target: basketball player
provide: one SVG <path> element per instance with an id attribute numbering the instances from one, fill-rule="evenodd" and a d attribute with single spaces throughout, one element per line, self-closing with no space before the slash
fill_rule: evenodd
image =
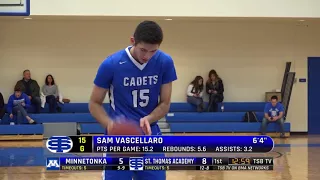
<path id="1" fill-rule="evenodd" d="M 157 122 L 168 113 L 170 105 L 172 88 L 172 84 L 177 78 L 175 67 L 172 58 L 167 54 L 158 49 L 163 41 L 163 33 L 161 27 L 156 23 L 152 21 L 144 21 L 137 26 L 131 41 L 132 45 L 111 55 L 104 60 L 98 69 L 94 82 L 94 87 L 90 99 L 89 108 L 92 115 L 103 127 L 110 131 L 113 125 L 113 120 L 120 116 L 126 117 L 127 119 L 136 120 L 146 135 L 162 135 Z M 165 180 L 166 176 L 165 171 L 139 171 L 135 172 L 129 171 L 105 171 L 103 177 L 106 180 L 132 180 L 133 177 L 136 180 Z M 102 105 L 107 92 L 109 93 L 110 105 L 110 112 L 106 113 Z M 157 154 L 157 156 L 164 156 L 164 154 Z M 155 157 L 155 154 L 150 155 Z"/>

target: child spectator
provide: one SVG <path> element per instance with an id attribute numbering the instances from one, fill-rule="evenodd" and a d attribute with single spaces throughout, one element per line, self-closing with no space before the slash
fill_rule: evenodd
<path id="1" fill-rule="evenodd" d="M 13 115 L 17 115 L 17 123 L 20 124 L 22 123 L 24 117 L 25 118 L 26 118 L 30 124 L 34 124 L 36 123 L 33 119 L 28 116 L 27 111 L 26 111 L 29 106 L 30 108 L 31 103 L 29 98 L 28 95 L 27 95 L 21 91 L 21 87 L 17 86 L 16 86 L 14 90 L 14 94 L 11 95 L 8 100 L 7 106 L 7 110 L 11 119 L 13 119 Z"/>
<path id="2" fill-rule="evenodd" d="M 204 110 L 203 97 L 202 99 L 204 86 L 203 83 L 203 78 L 200 76 L 196 76 L 194 80 L 190 83 L 187 89 L 187 102 L 196 106 L 197 106 L 197 110 L 198 112 L 202 112 Z"/>
<path id="3" fill-rule="evenodd" d="M 206 83 L 206 92 L 208 93 L 209 97 L 209 98 L 208 112 L 217 112 L 218 110 L 218 103 L 223 101 L 224 97 L 223 92 L 224 94 L 224 87 L 222 79 L 219 76 L 215 70 L 211 70 L 209 73 L 207 82 Z"/>
<path id="4" fill-rule="evenodd" d="M 59 94 L 58 87 L 55 83 L 53 76 L 49 74 L 49 75 L 46 76 L 45 83 L 42 88 L 42 92 L 46 99 L 46 101 L 49 105 L 49 112 L 51 113 L 55 113 L 58 108 L 58 98 Z"/>

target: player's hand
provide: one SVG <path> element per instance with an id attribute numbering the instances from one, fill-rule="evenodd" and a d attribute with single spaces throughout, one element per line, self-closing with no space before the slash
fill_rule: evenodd
<path id="1" fill-rule="evenodd" d="M 146 135 L 151 135 L 151 129 L 149 121 L 147 117 L 143 117 L 145 118 L 141 118 L 140 121 L 140 126 Z"/>
<path id="2" fill-rule="evenodd" d="M 107 132 L 110 132 L 112 130 L 114 122 L 113 121 L 109 121 L 107 125 L 106 126 Z"/>
<path id="3" fill-rule="evenodd" d="M 273 116 L 273 121 L 277 121 L 279 119 L 276 115 L 274 118 Z"/>

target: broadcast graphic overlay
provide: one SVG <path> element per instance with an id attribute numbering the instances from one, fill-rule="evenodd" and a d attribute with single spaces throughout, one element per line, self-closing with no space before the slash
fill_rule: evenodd
<path id="1" fill-rule="evenodd" d="M 0 16 L 29 16 L 30 14 L 30 0 L 0 0 Z"/>
<path id="2" fill-rule="evenodd" d="M 212 170 L 215 171 L 248 170 L 253 171 L 260 171 L 273 170 L 273 157 L 260 157 L 248 158 L 240 157 L 236 158 L 220 157 L 115 157 L 60 157 L 58 158 L 47 158 L 47 170 L 59 170 L 74 171 L 97 170 L 110 170 L 121 171 L 125 170 L 136 171 L 142 171 L 149 170 L 147 171 L 167 170 L 165 171 L 174 170 L 191 170 L 208 171 Z"/>
<path id="3" fill-rule="evenodd" d="M 49 138 L 46 144 L 50 152 L 57 153 L 90 153 L 94 152 L 103 153 L 181 153 L 263 153 L 270 152 L 274 147 L 274 143 L 272 138 L 268 136 L 69 136 L 54 136 Z"/>
<path id="4" fill-rule="evenodd" d="M 131 154 L 138 153 L 203 153 L 263 153 L 271 151 L 274 146 L 273 140 L 267 136 L 69 136 L 53 136 L 47 140 L 46 146 L 49 151 L 53 153 L 94 153 L 98 152 Z M 273 170 L 273 157 L 260 157 L 248 158 L 240 157 L 236 158 L 220 157 L 151 157 L 62 157 L 48 158 L 46 164 L 48 170 L 65 170 L 69 171 L 96 170 L 128 170 L 133 171 L 152 170 L 200 170 L 204 171 L 211 170 L 249 170 L 253 171 L 260 170 Z"/>

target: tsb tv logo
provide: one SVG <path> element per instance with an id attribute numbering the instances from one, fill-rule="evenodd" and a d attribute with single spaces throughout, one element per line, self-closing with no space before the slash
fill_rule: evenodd
<path id="1" fill-rule="evenodd" d="M 46 143 L 46 146 L 49 151 L 53 153 L 67 153 L 71 150 L 73 146 L 73 144 L 72 139 L 67 136 L 53 136 L 49 138 Z"/>

